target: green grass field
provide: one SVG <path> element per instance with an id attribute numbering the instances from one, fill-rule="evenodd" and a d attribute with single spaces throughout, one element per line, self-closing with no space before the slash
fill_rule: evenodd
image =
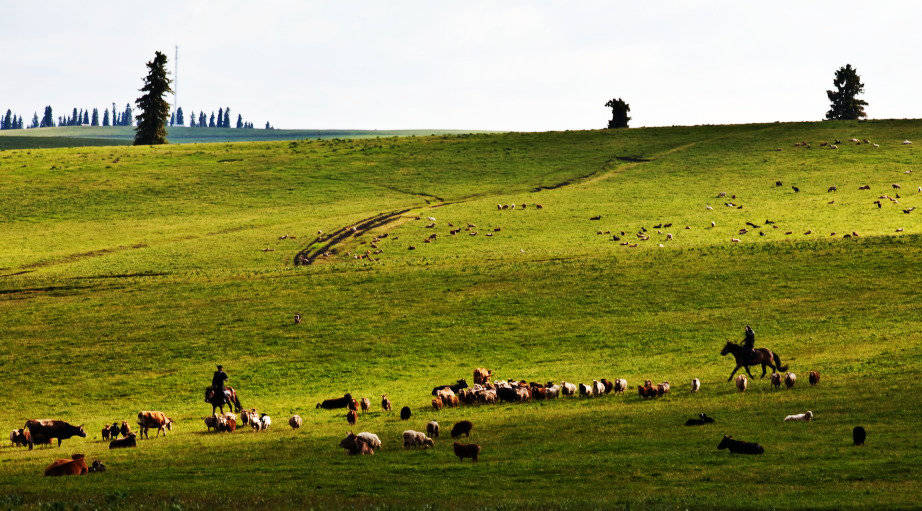
<path id="1" fill-rule="evenodd" d="M 53 448 L 0 447 L 0 507 L 205 509 L 245 507 L 428 509 L 916 508 L 922 491 L 922 414 L 917 397 L 922 390 L 921 225 L 922 205 L 922 120 L 712 126 L 561 132 L 16 150 L 0 151 L 0 420 L 8 431 L 35 417 L 85 423 L 90 435 Z M 581 382 L 625 377 L 633 388 L 645 379 L 672 382 L 672 394 L 644 402 L 636 393 L 433 411 L 430 388 L 466 376 L 481 365 L 500 378 Z M 727 381 L 733 361 L 718 354 L 726 339 L 740 340 L 746 323 L 755 327 L 758 345 L 774 349 L 799 377 L 794 389 L 773 392 L 759 376 L 743 394 Z M 211 409 L 201 400 L 215 363 L 223 363 L 245 406 L 268 412 L 275 422 L 270 431 L 207 435 L 202 419 Z M 142 441 L 135 450 L 109 451 L 98 430 L 114 420 L 132 420 L 143 409 L 163 410 L 178 421 L 170 437 Z M 46 464 L 77 451 L 107 463 L 108 472 L 63 480 L 40 477 Z M 346 393 L 370 397 L 375 406 L 350 429 L 343 412 L 314 410 L 315 402 Z M 446 430 L 463 418 L 475 424 L 470 440 L 483 446 L 479 464 L 454 459 Z M 347 457 L 337 443 L 349 430 L 377 432 L 385 445 L 375 456 Z M 422 429 L 431 418 L 441 422 L 444 436 L 426 451 L 402 449 L 401 431 Z M 715 448 L 724 433 L 765 446 L 763 456 L 736 456 Z M 358 231 L 330 247 L 324 235 L 355 225 Z M 718 422 L 694 429 L 681 424 L 703 411 Z M 782 423 L 785 414 L 814 411 L 813 423 Z M 406 209 L 367 232 L 361 220 Z M 868 445 L 851 446 L 851 428 L 866 426 Z M 285 422 L 295 412 L 304 418 L 304 428 L 292 432 Z M 376 406 L 386 392 L 396 405 L 390 414 Z M 823 373 L 818 387 L 806 384 L 810 369 Z M 414 412 L 410 421 L 400 421 L 397 410 L 407 404 Z M 312 265 L 294 265 L 299 254 L 317 255 Z M 703 389 L 692 395 L 687 383 L 698 377 Z M 838 150 L 819 147 L 838 138 Z M 867 138 L 880 147 L 847 141 Z"/>
<path id="2" fill-rule="evenodd" d="M 167 129 L 170 143 L 200 143 L 254 141 L 278 141 L 303 139 L 366 138 L 401 136 L 421 136 L 437 134 L 448 134 L 469 133 L 462 130 L 316 130 L 207 128 L 171 127 Z M 17 149 L 125 145 L 131 145 L 135 135 L 135 127 L 115 127 L 71 126 L 20 130 L 7 130 L 0 132 L 0 150 Z"/>

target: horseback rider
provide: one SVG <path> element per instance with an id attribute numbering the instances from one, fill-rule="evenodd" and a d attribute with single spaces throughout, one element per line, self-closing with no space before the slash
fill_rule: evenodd
<path id="1" fill-rule="evenodd" d="M 217 365 L 217 370 L 214 372 L 211 386 L 215 393 L 219 395 L 226 395 L 225 388 L 225 382 L 228 378 L 228 376 L 223 370 L 223 365 Z"/>
<path id="2" fill-rule="evenodd" d="M 744 338 L 742 345 L 747 351 L 750 355 L 754 355 L 755 351 L 754 345 L 755 341 L 755 336 L 754 332 L 750 326 L 746 324 Z"/>

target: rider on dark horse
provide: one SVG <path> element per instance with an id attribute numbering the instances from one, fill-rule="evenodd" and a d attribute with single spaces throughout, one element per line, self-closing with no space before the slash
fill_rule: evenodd
<path id="1" fill-rule="evenodd" d="M 746 324 L 745 330 L 745 334 L 742 346 L 749 351 L 750 356 L 755 354 L 755 350 L 754 346 L 755 340 L 755 336 L 754 332 L 750 326 Z"/>
<path id="2" fill-rule="evenodd" d="M 217 392 L 223 394 L 225 390 L 225 382 L 228 378 L 228 376 L 223 370 L 223 365 L 217 365 L 217 370 L 214 372 L 212 380 L 212 388 Z"/>
<path id="3" fill-rule="evenodd" d="M 215 407 L 223 407 L 224 404 L 234 407 L 239 407 L 239 403 L 232 388 L 226 387 L 225 383 L 228 379 L 228 375 L 223 370 L 222 365 L 217 365 L 217 369 L 213 374 L 211 386 L 206 391 L 206 402 L 211 403 Z M 212 398 L 209 394 L 212 394 Z"/>

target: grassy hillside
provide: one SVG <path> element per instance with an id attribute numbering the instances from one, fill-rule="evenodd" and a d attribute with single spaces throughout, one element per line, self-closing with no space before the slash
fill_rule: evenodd
<path id="1" fill-rule="evenodd" d="M 283 507 L 508 508 L 825 508 L 914 507 L 922 487 L 919 395 L 922 366 L 918 287 L 922 204 L 919 148 L 902 140 L 922 140 L 922 121 L 883 121 L 663 128 L 581 132 L 451 135 L 398 138 L 4 151 L 0 156 L 0 337 L 0 399 L 8 431 L 37 416 L 85 423 L 91 435 L 50 449 L 0 448 L 0 503 L 27 507 L 56 501 L 114 508 L 264 504 Z M 585 382 L 604 377 L 672 382 L 672 395 L 646 402 L 635 394 L 432 411 L 431 386 L 466 377 L 478 366 L 491 367 L 499 378 Z M 726 339 L 740 340 L 745 323 L 755 327 L 758 345 L 775 350 L 800 378 L 794 389 L 772 392 L 765 378 L 740 395 L 726 380 L 734 364 L 718 354 Z M 270 413 L 275 421 L 271 431 L 208 435 L 201 420 L 211 409 L 201 399 L 215 362 L 224 364 L 245 405 Z M 133 418 L 140 409 L 160 409 L 178 420 L 170 437 L 143 441 L 137 450 L 109 451 L 98 435 L 102 424 Z M 479 464 L 454 459 L 447 434 L 426 452 L 401 449 L 400 433 L 436 418 L 445 430 L 462 417 L 476 424 L 471 439 L 484 447 Z M 347 392 L 377 400 L 387 392 L 396 410 L 364 414 L 351 429 L 340 412 L 314 410 L 315 402 Z M 107 462 L 109 472 L 63 481 L 39 477 L 48 461 L 74 452 Z M 336 445 L 349 430 L 377 432 L 385 446 L 376 456 L 348 457 Z M 739 457 L 715 449 L 723 433 L 766 446 L 762 457 Z M 718 419 L 715 425 L 687 429 L 684 420 L 704 411 Z M 861 424 L 869 430 L 868 446 L 850 446 L 851 427 Z M 817 415 L 814 423 L 781 423 L 785 415 L 810 409 Z M 284 423 L 293 412 L 304 417 L 304 428 L 292 432 Z M 814 368 L 824 375 L 818 387 L 807 386 L 806 373 Z M 366 231 L 364 220 L 385 214 L 389 221 Z M 415 414 L 405 423 L 395 412 L 406 404 Z M 694 377 L 702 380 L 701 393 L 687 391 Z M 312 256 L 313 265 L 294 265 L 299 256 Z M 838 150 L 819 146 L 839 139 Z M 867 138 L 879 146 L 847 142 Z"/>
<path id="2" fill-rule="evenodd" d="M 209 128 L 169 127 L 168 138 L 171 143 L 195 143 L 257 141 L 273 141 L 307 139 L 356 138 L 370 138 L 400 136 L 422 136 L 426 135 L 468 133 L 461 130 L 310 130 L 276 129 L 270 130 L 256 129 Z M 0 150 L 13 149 L 122 145 L 130 145 L 134 139 L 134 127 L 110 127 L 72 126 L 68 127 L 42 128 L 23 130 L 9 130 L 0 132 Z"/>

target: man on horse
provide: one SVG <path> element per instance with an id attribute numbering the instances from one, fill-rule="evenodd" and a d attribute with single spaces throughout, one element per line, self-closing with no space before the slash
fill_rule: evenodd
<path id="1" fill-rule="evenodd" d="M 755 350 L 754 346 L 755 340 L 755 336 L 754 332 L 750 326 L 746 324 L 743 343 L 742 344 L 743 348 L 748 349 L 751 356 L 755 354 Z"/>
<path id="2" fill-rule="evenodd" d="M 225 382 L 228 378 L 228 376 L 223 370 L 223 365 L 217 365 L 217 370 L 214 372 L 212 380 L 212 388 L 217 392 L 223 394 L 225 390 Z"/>

